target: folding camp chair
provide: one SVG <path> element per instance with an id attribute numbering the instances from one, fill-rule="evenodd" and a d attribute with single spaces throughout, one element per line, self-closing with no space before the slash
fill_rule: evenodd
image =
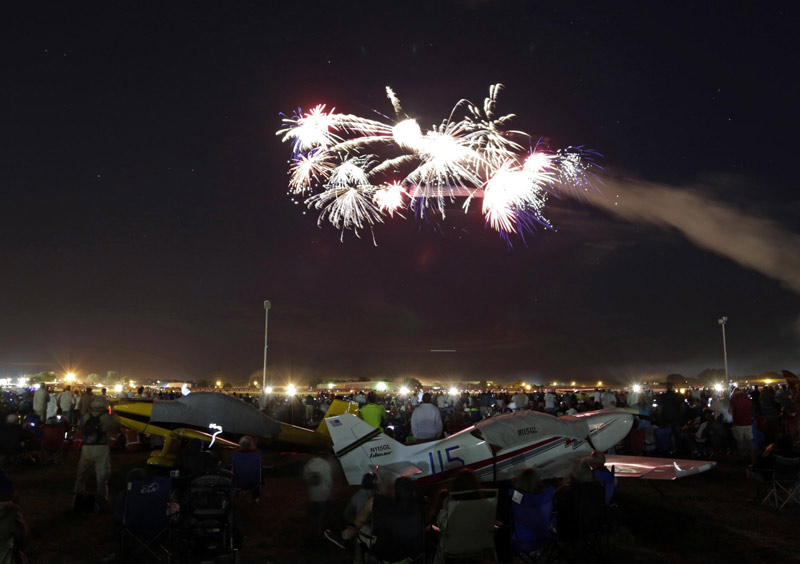
<path id="1" fill-rule="evenodd" d="M 192 479 L 187 488 L 180 498 L 180 513 L 176 524 L 173 528 L 173 544 L 177 562 L 210 562 L 235 561 L 236 553 L 234 538 L 235 534 L 234 519 L 234 493 L 230 472 L 218 471 Z"/>
<path id="2" fill-rule="evenodd" d="M 436 562 L 446 562 L 448 558 L 465 558 L 463 557 L 490 555 L 496 562 L 497 556 L 494 541 L 495 524 L 497 508 L 497 499 L 498 489 L 485 489 L 460 492 L 450 492 L 447 509 L 447 518 L 441 531 L 436 557 Z"/>
<path id="3" fill-rule="evenodd" d="M 243 491 L 248 491 L 252 493 L 254 499 L 258 502 L 262 483 L 262 456 L 260 451 L 252 451 L 248 452 L 238 451 L 233 453 L 232 460 L 232 477 L 233 487 L 236 492 Z"/>
<path id="4" fill-rule="evenodd" d="M 772 479 L 768 485 L 767 493 L 762 503 L 769 503 L 778 509 L 782 509 L 786 505 L 790 503 L 800 503 L 800 458 L 788 458 L 780 456 L 775 456 Z"/>
<path id="5" fill-rule="evenodd" d="M 125 558 L 137 561 L 142 559 L 132 557 L 144 551 L 148 552 L 158 560 L 169 556 L 169 552 L 161 543 L 167 537 L 169 529 L 169 518 L 167 512 L 171 494 L 171 478 L 156 477 L 148 480 L 128 482 L 125 494 L 122 528 L 121 553 Z M 130 548 L 127 543 L 131 540 L 135 541 L 135 546 Z"/>
<path id="6" fill-rule="evenodd" d="M 68 431 L 68 426 L 64 423 L 58 423 L 56 424 L 49 424 L 44 426 L 42 432 L 41 446 L 47 460 L 54 464 L 59 464 L 63 463 L 68 449 L 68 441 L 67 437 Z"/>
<path id="7" fill-rule="evenodd" d="M 512 501 L 511 508 L 512 529 L 511 546 L 514 552 L 525 562 L 531 562 L 543 556 L 549 546 L 553 545 L 555 538 L 554 487 L 549 487 L 537 494 L 526 493 L 515 490 L 510 491 Z"/>
<path id="8" fill-rule="evenodd" d="M 664 427 L 657 427 L 653 429 L 655 444 L 655 451 L 662 454 L 668 454 L 675 450 L 675 447 L 673 441 L 673 428 L 669 426 Z"/>
<path id="9" fill-rule="evenodd" d="M 576 540 L 591 540 L 593 536 L 601 531 L 606 522 L 605 487 L 594 480 L 590 482 L 571 484 L 569 488 L 561 492 L 556 500 L 557 528 L 559 539 L 570 542 Z"/>
<path id="10" fill-rule="evenodd" d="M 377 494 L 373 499 L 373 505 L 371 529 L 371 538 L 365 540 L 368 547 L 366 562 L 377 560 L 383 562 L 416 561 L 425 555 L 425 521 L 426 517 L 424 502 L 417 498 L 412 498 L 406 502 L 402 502 Z"/>
<path id="11" fill-rule="evenodd" d="M 593 471 L 593 475 L 596 481 L 598 481 L 604 488 L 605 500 L 605 504 L 608 508 L 611 504 L 616 485 L 615 472 L 615 468 L 612 466 L 610 471 L 604 468 L 600 468 Z"/>

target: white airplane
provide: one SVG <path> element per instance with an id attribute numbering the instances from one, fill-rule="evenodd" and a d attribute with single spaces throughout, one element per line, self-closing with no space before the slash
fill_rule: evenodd
<path id="1" fill-rule="evenodd" d="M 590 455 L 593 450 L 606 451 L 624 439 L 632 427 L 634 418 L 631 412 L 620 409 L 609 409 L 556 418 L 543 412 L 521 411 L 490 418 L 441 440 L 408 445 L 401 444 L 352 414 L 343 414 L 325 419 L 333 442 L 334 453 L 341 463 L 349 484 L 360 485 L 363 474 L 378 467 L 400 475 L 410 476 L 421 482 L 434 482 L 450 479 L 460 468 L 470 468 L 483 482 L 511 479 L 519 469 L 526 466 L 536 467 L 542 478 L 566 476 L 574 460 Z M 715 462 L 614 455 L 606 455 L 606 467 L 614 467 L 616 476 L 668 480 L 703 472 L 713 467 Z"/>

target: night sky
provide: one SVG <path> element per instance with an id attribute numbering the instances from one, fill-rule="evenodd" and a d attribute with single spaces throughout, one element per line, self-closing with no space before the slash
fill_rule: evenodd
<path id="1" fill-rule="evenodd" d="M 8 376 L 72 368 L 83 374 L 116 370 L 128 378 L 244 380 L 262 372 L 265 298 L 270 300 L 269 363 L 273 382 L 314 378 L 527 379 L 628 380 L 675 371 L 692 377 L 705 368 L 722 368 L 722 343 L 717 318 L 726 314 L 730 371 L 734 376 L 797 367 L 800 338 L 800 203 L 796 188 L 797 9 L 791 2 L 713 7 L 704 3 L 473 2 L 259 3 L 99 3 L 91 10 L 74 3 L 30 4 L 4 13 L 0 235 L 0 371 Z M 497 111 L 518 114 L 512 125 L 555 146 L 586 145 L 603 154 L 600 191 L 590 199 L 552 198 L 544 213 L 557 228 L 506 244 L 475 210 L 466 217 L 455 206 L 444 223 L 393 219 L 358 238 L 326 224 L 287 197 L 288 146 L 275 135 L 284 114 L 319 104 L 376 119 L 393 113 L 383 87 L 392 85 L 407 112 L 427 128 L 443 119 L 461 97 L 480 103 L 496 81 L 505 85 Z"/>

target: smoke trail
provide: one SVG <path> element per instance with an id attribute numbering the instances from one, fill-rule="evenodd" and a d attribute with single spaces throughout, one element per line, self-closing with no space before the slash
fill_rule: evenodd
<path id="1" fill-rule="evenodd" d="M 787 230 L 776 221 L 748 213 L 730 204 L 715 200 L 694 190 L 677 188 L 659 184 L 640 182 L 628 179 L 606 181 L 604 192 L 612 197 L 593 198 L 593 204 L 625 219 L 636 222 L 645 222 L 676 228 L 699 247 L 712 251 L 780 282 L 795 292 L 800 293 L 800 235 Z"/>

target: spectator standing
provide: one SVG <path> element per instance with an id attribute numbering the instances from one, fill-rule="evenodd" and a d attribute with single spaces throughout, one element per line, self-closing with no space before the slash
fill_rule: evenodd
<path id="1" fill-rule="evenodd" d="M 376 428 L 383 428 L 388 420 L 388 416 L 384 407 L 377 403 L 377 396 L 374 391 L 370 391 L 367 396 L 367 403 L 360 408 L 360 413 L 363 420 Z"/>
<path id="2" fill-rule="evenodd" d="M 515 405 L 515 410 L 518 411 L 529 408 L 529 397 L 526 395 L 521 388 L 517 393 L 512 396 L 512 401 Z"/>
<path id="3" fill-rule="evenodd" d="M 90 411 L 91 404 L 94 399 L 93 392 L 91 388 L 87 388 L 82 395 L 80 399 L 79 410 L 80 408 L 80 416 L 81 418 Z"/>
<path id="4" fill-rule="evenodd" d="M 42 382 L 34 394 L 33 401 L 33 408 L 40 419 L 41 425 L 45 425 L 47 418 L 47 405 L 50 399 L 50 395 L 46 385 Z"/>
<path id="5" fill-rule="evenodd" d="M 108 444 L 110 435 L 119 431 L 119 423 L 107 412 L 105 402 L 97 397 L 91 404 L 89 412 L 81 418 L 80 424 L 83 431 L 83 439 L 74 490 L 76 497 L 76 507 L 79 507 L 79 498 L 85 498 L 87 493 L 86 488 L 90 473 L 94 470 L 96 479 L 96 490 L 97 494 L 95 501 L 101 511 L 108 510 L 108 479 L 111 471 L 110 450 Z"/>
<path id="6" fill-rule="evenodd" d="M 602 396 L 602 405 L 603 409 L 616 408 L 617 400 L 616 396 L 611 389 L 606 389 L 604 394 Z"/>
<path id="7" fill-rule="evenodd" d="M 556 415 L 556 396 L 552 390 L 548 390 L 544 396 L 545 406 L 545 411 L 549 414 Z"/>
<path id="8" fill-rule="evenodd" d="M 314 457 L 304 466 L 302 476 L 308 487 L 309 506 L 309 521 L 312 533 L 320 538 L 324 533 L 324 524 L 327 514 L 327 509 L 332 491 L 332 472 L 330 464 L 326 458 L 320 457 Z"/>
<path id="9" fill-rule="evenodd" d="M 71 392 L 71 388 L 68 384 L 58 397 L 58 406 L 62 412 L 62 416 L 67 424 L 72 424 L 73 422 L 72 412 L 73 408 L 73 397 Z"/>
<path id="10" fill-rule="evenodd" d="M 310 426 L 313 424 L 315 403 L 315 399 L 313 395 L 309 393 L 305 399 L 305 410 L 306 424 Z"/>
<path id="11" fill-rule="evenodd" d="M 737 387 L 731 397 L 729 410 L 731 414 L 733 423 L 732 430 L 733 435 L 740 457 L 750 453 L 751 459 L 754 455 L 753 443 L 752 414 L 753 403 L 747 395 Z"/>
<path id="12" fill-rule="evenodd" d="M 480 393 L 478 400 L 480 412 L 482 418 L 488 417 L 492 407 L 494 403 L 494 398 L 492 393 L 488 391 L 484 391 Z"/>
<path id="13" fill-rule="evenodd" d="M 438 439 L 441 435 L 443 427 L 442 418 L 440 412 L 432 403 L 432 398 L 430 393 L 425 392 L 422 398 L 422 404 L 417 407 L 412 413 L 411 420 L 411 427 L 412 433 L 417 440 L 429 440 Z"/>
<path id="14" fill-rule="evenodd" d="M 50 393 L 47 405 L 46 414 L 46 421 L 56 417 L 58 412 L 58 401 L 57 397 L 54 393 Z"/>

